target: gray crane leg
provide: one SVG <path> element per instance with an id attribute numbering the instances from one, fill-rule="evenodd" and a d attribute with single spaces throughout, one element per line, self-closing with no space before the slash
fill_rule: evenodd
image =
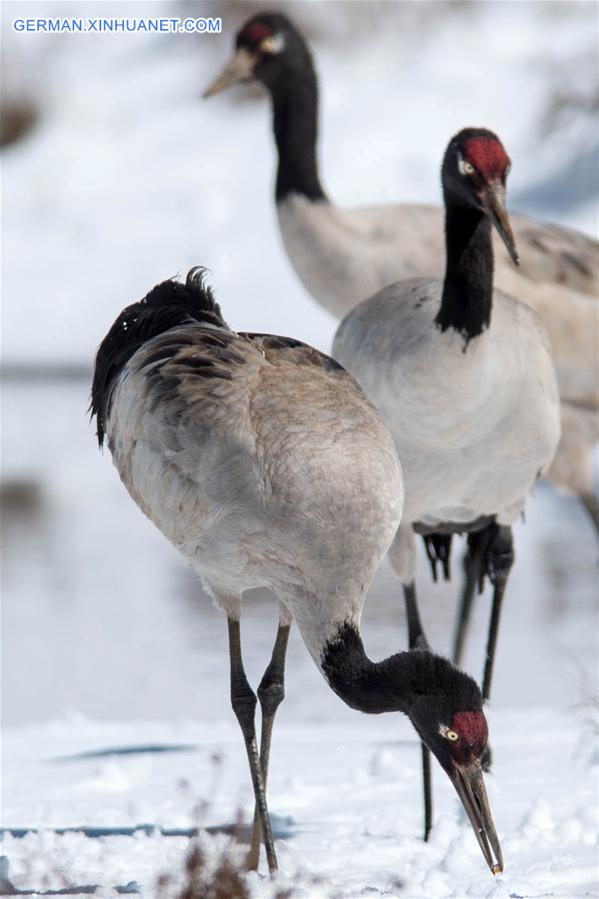
<path id="1" fill-rule="evenodd" d="M 266 790 L 267 784 L 272 732 L 276 711 L 284 698 L 284 672 L 290 625 L 286 624 L 279 624 L 270 662 L 263 676 L 257 692 L 261 707 L 262 717 L 260 752 L 260 761 L 264 790 Z M 254 817 L 251 846 L 246 859 L 246 867 L 250 870 L 257 870 L 259 861 L 261 836 L 262 832 L 260 810 L 256 803 Z"/>
<path id="2" fill-rule="evenodd" d="M 239 621 L 228 618 L 229 647 L 231 680 L 231 703 L 240 725 L 245 742 L 255 798 L 265 845 L 269 871 L 272 875 L 278 867 L 272 834 L 264 784 L 258 752 L 254 721 L 257 699 L 247 680 L 242 662 Z"/>

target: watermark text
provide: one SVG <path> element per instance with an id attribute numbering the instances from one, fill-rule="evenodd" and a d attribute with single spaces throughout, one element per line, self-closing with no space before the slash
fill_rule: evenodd
<path id="1" fill-rule="evenodd" d="M 171 33 L 220 34 L 222 30 L 222 19 L 210 17 L 188 18 L 183 19 L 175 17 L 140 18 L 128 17 L 96 18 L 44 18 L 17 18 L 12 23 L 12 27 L 15 32 L 64 34 L 113 33 Z"/>

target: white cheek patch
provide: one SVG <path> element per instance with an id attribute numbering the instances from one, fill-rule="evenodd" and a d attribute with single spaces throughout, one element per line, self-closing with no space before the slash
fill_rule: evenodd
<path id="1" fill-rule="evenodd" d="M 449 729 L 446 725 L 442 724 L 439 727 L 439 734 L 444 737 L 447 738 L 447 734 L 449 730 Z"/>
<path id="2" fill-rule="evenodd" d="M 463 156 L 458 151 L 457 157 L 458 165 L 458 169 L 461 174 L 464 175 L 466 174 L 465 164 Z"/>
<path id="3" fill-rule="evenodd" d="M 285 45 L 285 41 L 284 37 L 281 33 L 277 33 L 264 39 L 260 45 L 260 50 L 265 53 L 272 55 L 277 55 L 282 51 Z"/>

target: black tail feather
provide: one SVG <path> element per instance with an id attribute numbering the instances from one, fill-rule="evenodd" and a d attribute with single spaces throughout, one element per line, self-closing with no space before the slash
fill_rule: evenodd
<path id="1" fill-rule="evenodd" d="M 105 426 L 110 407 L 111 395 L 116 379 L 133 354 L 147 341 L 174 327 L 195 322 L 229 330 L 211 289 L 205 282 L 206 269 L 198 265 L 190 270 L 184 284 L 173 279 L 166 280 L 157 285 L 140 301 L 125 308 L 118 317 L 100 345 L 96 358 L 91 396 L 90 410 L 92 417 L 96 415 L 98 443 L 102 446 L 105 434 Z"/>
<path id="2" fill-rule="evenodd" d="M 452 534 L 443 534 L 435 533 L 423 536 L 428 559 L 430 563 L 434 582 L 437 582 L 438 578 L 437 569 L 437 564 L 439 564 L 444 578 L 447 581 L 451 579 L 451 552 Z"/>

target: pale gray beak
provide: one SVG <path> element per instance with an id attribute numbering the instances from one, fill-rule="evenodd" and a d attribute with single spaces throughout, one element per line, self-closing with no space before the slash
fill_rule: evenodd
<path id="1" fill-rule="evenodd" d="M 503 241 L 513 262 L 519 266 L 519 260 L 514 237 L 505 205 L 505 186 L 499 181 L 494 181 L 485 187 L 480 196 L 483 207 Z"/>
<path id="2" fill-rule="evenodd" d="M 242 81 L 246 81 L 252 78 L 254 69 L 257 59 L 255 55 L 245 48 L 239 48 L 231 60 L 212 84 L 203 93 L 203 98 L 207 98 L 216 94 L 228 88 L 234 84 Z"/>
<path id="3" fill-rule="evenodd" d="M 480 763 L 478 761 L 462 766 L 456 765 L 452 771 L 448 773 L 465 809 L 485 859 L 493 875 L 503 872 L 503 858 L 497 834 L 494 825 L 483 779 Z"/>

